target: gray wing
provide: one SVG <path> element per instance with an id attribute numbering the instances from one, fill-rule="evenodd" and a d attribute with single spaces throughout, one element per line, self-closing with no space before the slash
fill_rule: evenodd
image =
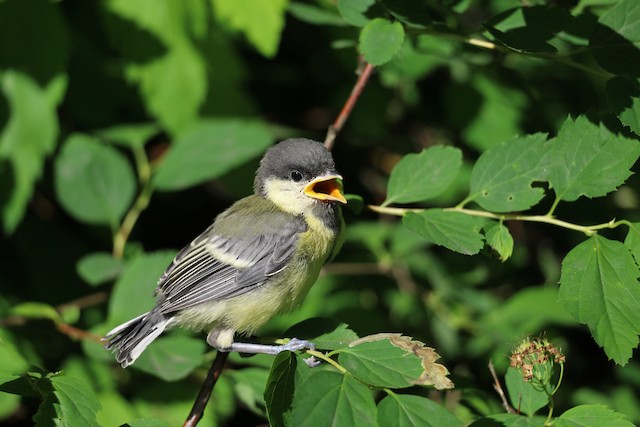
<path id="1" fill-rule="evenodd" d="M 258 234 L 246 233 L 252 237 L 225 236 L 215 233 L 215 227 L 211 226 L 188 246 L 179 252 L 175 259 L 160 279 L 156 293 L 159 298 L 158 310 L 166 314 L 209 301 L 220 300 L 242 294 L 263 283 L 266 279 L 282 270 L 295 250 L 299 232 L 303 230 L 300 223 L 296 222 L 274 234 Z"/>

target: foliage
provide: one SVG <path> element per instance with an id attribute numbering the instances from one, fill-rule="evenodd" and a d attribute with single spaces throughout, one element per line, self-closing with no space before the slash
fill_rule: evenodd
<path id="1" fill-rule="evenodd" d="M 368 205 L 365 209 L 344 210 L 348 226 L 344 250 L 321 276 L 299 311 L 271 320 L 260 335 L 312 339 L 316 350 L 246 358 L 232 354 L 199 425 L 284 425 L 519 426 L 631 425 L 640 421 L 640 368 L 636 358 L 640 332 L 640 227 L 637 168 L 640 146 L 640 5 L 636 0 L 527 1 L 303 0 L 114 0 L 100 2 L 0 1 L 0 215 L 4 232 L 0 278 L 0 417 L 6 424 L 174 426 L 184 421 L 213 355 L 202 336 L 174 330 L 155 341 L 132 367 L 123 371 L 100 345 L 104 332 L 152 307 L 156 282 L 177 251 L 234 200 L 250 193 L 258 158 L 272 142 L 295 135 L 321 139 L 351 91 L 353 72 L 367 62 L 377 68 L 332 150 L 349 192 L 349 206 Z M 491 360 L 499 375 L 486 368 Z"/>

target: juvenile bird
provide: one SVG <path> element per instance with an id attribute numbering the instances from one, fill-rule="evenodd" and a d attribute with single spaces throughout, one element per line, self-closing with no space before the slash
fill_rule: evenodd
<path id="1" fill-rule="evenodd" d="M 234 342 L 235 333 L 252 335 L 268 320 L 276 314 L 288 311 L 299 305 L 317 278 L 322 265 L 332 258 L 339 249 L 343 224 L 339 203 L 345 204 L 346 200 L 341 192 L 341 176 L 337 173 L 332 156 L 321 143 L 306 139 L 287 139 L 268 149 L 261 161 L 254 180 L 254 194 L 238 201 L 216 218 L 212 225 L 179 252 L 159 280 L 155 295 L 157 300 L 155 308 L 111 330 L 105 337 L 105 348 L 115 351 L 117 361 L 124 367 L 131 365 L 152 341 L 168 328 L 176 326 L 208 332 L 207 343 L 220 351 L 234 351 L 275 354 L 283 350 L 295 350 L 311 347 L 311 343 L 295 339 L 284 345 L 268 345 Z"/>

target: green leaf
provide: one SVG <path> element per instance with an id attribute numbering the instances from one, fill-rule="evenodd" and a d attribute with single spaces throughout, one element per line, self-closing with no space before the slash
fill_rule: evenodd
<path id="1" fill-rule="evenodd" d="M 212 0 L 215 13 L 218 19 L 233 29 L 242 32 L 250 43 L 263 55 L 268 58 L 274 57 L 277 52 L 281 34 L 284 24 L 288 0 L 272 0 L 268 1 L 258 0 Z"/>
<path id="2" fill-rule="evenodd" d="M 391 394 L 379 402 L 377 414 L 377 426 L 416 427 L 458 427 L 465 424 L 444 408 L 431 400 L 423 397 L 409 394 L 404 395 L 396 394 Z"/>
<path id="3" fill-rule="evenodd" d="M 340 351 L 338 359 L 339 363 L 347 369 L 350 374 L 367 384 L 378 387 L 400 388 L 409 387 L 417 384 L 433 386 L 437 389 L 448 389 L 453 388 L 453 384 L 447 376 L 449 371 L 442 365 L 434 362 L 440 357 L 432 348 L 426 347 L 420 342 L 399 334 L 386 334 L 382 333 L 364 337 L 350 344 L 348 348 Z"/>
<path id="4" fill-rule="evenodd" d="M 551 161 L 549 181 L 560 200 L 573 201 L 584 195 L 590 198 L 603 196 L 614 190 L 626 180 L 632 173 L 628 170 L 635 162 L 640 154 L 640 142 L 610 133 L 603 125 L 598 126 L 592 123 L 584 116 L 579 116 L 575 121 L 569 118 L 563 124 L 556 138 L 548 142 L 548 151 Z"/>
<path id="5" fill-rule="evenodd" d="M 436 197 L 448 188 L 455 179 L 462 164 L 462 152 L 457 148 L 442 146 L 437 146 L 424 150 L 418 154 L 407 154 L 395 165 L 390 175 L 387 192 L 387 198 L 383 204 L 385 206 L 394 203 L 408 203 L 422 201 Z"/>
<path id="6" fill-rule="evenodd" d="M 334 350 L 344 348 L 360 337 L 346 324 L 333 319 L 321 318 L 312 318 L 303 321 L 295 325 L 285 332 L 285 336 L 295 337 L 312 341 L 318 349 L 327 350 Z"/>
<path id="7" fill-rule="evenodd" d="M 427 240 L 437 245 L 442 246 L 465 255 L 472 255 L 478 253 L 484 244 L 480 230 L 486 221 L 481 218 L 468 215 L 458 212 L 445 211 L 441 209 L 429 209 L 419 212 L 409 212 L 403 216 L 403 225 Z"/>
<path id="8" fill-rule="evenodd" d="M 624 244 L 631 252 L 637 264 L 640 266 L 640 221 L 635 223 L 630 223 L 628 233 L 625 239 Z"/>
<path id="9" fill-rule="evenodd" d="M 593 56 L 601 67 L 614 74 L 624 74 L 636 77 L 640 76 L 640 30 L 637 25 L 640 20 L 640 2 L 633 0 L 623 0 L 616 4 L 598 20 L 598 24 L 591 35 L 589 46 Z"/>
<path id="10" fill-rule="evenodd" d="M 404 29 L 399 22 L 392 22 L 383 18 L 375 18 L 362 29 L 359 40 L 359 50 L 367 62 L 375 66 L 381 65 L 391 60 L 399 51 L 404 41 Z"/>
<path id="11" fill-rule="evenodd" d="M 249 367 L 243 369 L 230 371 L 229 374 L 233 379 L 233 383 L 235 393 L 241 403 L 257 415 L 262 417 L 266 417 L 265 406 L 265 400 L 264 395 L 269 374 L 269 370 L 262 368 Z"/>
<path id="12" fill-rule="evenodd" d="M 546 179 L 548 172 L 544 161 L 546 134 L 537 133 L 523 137 L 516 137 L 503 142 L 482 154 L 474 166 L 471 174 L 470 193 L 468 199 L 474 201 L 487 210 L 495 212 L 509 212 L 527 210 L 539 202 L 544 195 L 544 190 L 540 188 L 532 188 L 532 183 L 536 181 L 542 181 Z"/>
<path id="13" fill-rule="evenodd" d="M 151 137 L 159 132 L 159 128 L 154 124 L 140 124 L 130 125 L 120 125 L 101 130 L 97 132 L 98 136 L 112 142 L 131 147 L 142 147 Z"/>
<path id="14" fill-rule="evenodd" d="M 181 136 L 173 145 L 157 169 L 154 182 L 158 189 L 164 191 L 175 191 L 196 185 L 219 176 L 251 159 L 256 157 L 263 153 L 272 141 L 272 135 L 263 123 L 257 121 L 233 119 L 203 120 Z"/>
<path id="15" fill-rule="evenodd" d="M 640 84 L 638 80 L 634 80 L 623 77 L 615 77 L 606 82 L 606 93 L 609 105 L 624 125 L 629 127 L 635 134 L 640 135 Z"/>
<path id="16" fill-rule="evenodd" d="M 602 405 L 582 405 L 571 408 L 555 419 L 554 426 L 561 427 L 581 427 L 585 426 L 594 427 L 632 427 L 634 424 L 626 420 L 624 415 L 613 411 Z"/>
<path id="17" fill-rule="evenodd" d="M 568 10 L 558 7 L 536 6 L 511 9 L 499 14 L 490 19 L 485 25 L 489 32 L 501 43 L 517 52 L 553 53 L 558 50 L 548 42 L 558 33 L 564 30 L 569 23 L 571 16 Z"/>
<path id="18" fill-rule="evenodd" d="M 328 10 L 323 9 L 319 7 L 297 2 L 291 2 L 288 7 L 288 12 L 298 19 L 304 22 L 315 25 L 325 25 L 344 26 L 348 25 L 346 21 L 342 19 L 339 15 Z"/>
<path id="19" fill-rule="evenodd" d="M 428 7 L 427 8 L 425 3 L 419 0 L 381 0 L 384 6 L 393 16 L 395 18 L 411 27 L 425 28 L 431 25 L 431 20 Z"/>
<path id="20" fill-rule="evenodd" d="M 39 380 L 36 385 L 44 399 L 33 418 L 36 427 L 53 425 L 52 421 L 56 426 L 67 427 L 79 426 L 96 427 L 100 426 L 96 420 L 96 415 L 101 406 L 96 396 L 88 386 L 78 379 L 62 375 L 57 375 Z"/>
<path id="21" fill-rule="evenodd" d="M 275 358 L 272 365 L 264 392 L 264 396 L 269 422 L 271 426 L 275 427 L 286 426 L 288 418 L 290 415 L 294 392 L 302 380 L 311 372 L 306 364 L 301 357 L 291 352 L 281 352 Z"/>
<path id="22" fill-rule="evenodd" d="M 566 309 L 579 322 L 587 324 L 596 342 L 603 347 L 607 355 L 617 363 L 624 365 L 632 355 L 632 351 L 638 344 L 638 336 L 640 332 L 640 287 L 637 282 L 640 272 L 629 251 L 621 242 L 608 240 L 598 234 L 571 250 L 562 263 L 559 298 L 564 304 Z"/>
<path id="23" fill-rule="evenodd" d="M 371 392 L 368 387 L 351 376 L 329 371 L 321 371 L 317 370 L 310 373 L 298 386 L 293 398 L 290 425 L 298 427 L 351 426 L 357 425 L 362 427 L 375 425 L 375 403 Z"/>
<path id="24" fill-rule="evenodd" d="M 514 241 L 508 229 L 502 224 L 497 222 L 493 222 L 485 229 L 485 237 L 488 245 L 497 252 L 502 262 L 504 262 L 511 257 L 513 251 Z"/>
<path id="25" fill-rule="evenodd" d="M 13 307 L 9 312 L 13 315 L 31 319 L 47 319 L 57 323 L 61 321 L 60 315 L 56 309 L 49 304 L 37 302 L 23 302 Z"/>
<path id="26" fill-rule="evenodd" d="M 115 284 L 109 303 L 109 309 L 108 324 L 114 327 L 144 313 L 153 308 L 155 304 L 154 291 L 160 278 L 175 256 L 175 251 L 160 251 L 152 253 L 145 253 L 137 256 L 126 265 L 123 273 Z"/>
<path id="27" fill-rule="evenodd" d="M 374 18 L 384 16 L 384 9 L 374 0 L 337 0 L 337 7 L 339 12 L 346 22 L 354 26 L 363 27 Z"/>
<path id="28" fill-rule="evenodd" d="M 543 426 L 546 421 L 546 417 L 542 417 L 538 416 L 534 417 L 526 417 L 521 415 L 504 413 L 504 414 L 491 415 L 475 421 L 468 426 L 471 427 L 539 427 Z"/>
<path id="29" fill-rule="evenodd" d="M 151 418 L 140 418 L 130 422 L 126 424 L 130 427 L 171 427 L 171 424 L 165 421 L 157 419 Z"/>
<path id="30" fill-rule="evenodd" d="M 519 412 L 521 412 L 530 416 L 534 415 L 536 411 L 546 406 L 549 402 L 549 397 L 545 391 L 536 389 L 531 383 L 525 381 L 520 370 L 509 367 L 505 376 L 505 381 L 509 397 L 513 408 L 517 408 Z"/>
<path id="31" fill-rule="evenodd" d="M 115 279 L 120 275 L 124 268 L 124 264 L 122 260 L 114 258 L 111 253 L 101 252 L 96 252 L 83 256 L 78 262 L 76 266 L 76 270 L 79 276 L 87 283 L 92 286 L 97 286 Z"/>
<path id="32" fill-rule="evenodd" d="M 12 71 L 3 71 L 0 75 L 0 89 L 6 98 L 10 111 L 8 119 L 0 134 L 0 211 L 5 232 L 12 232 L 20 222 L 33 192 L 34 183 L 42 176 L 45 158 L 54 150 L 58 131 L 58 124 L 56 116 L 56 103 L 51 100 L 51 96 L 44 90 L 28 75 Z M 3 163 L 7 165 L 4 171 Z M 7 4 L 2 2 L 0 6 Z"/>
<path id="33" fill-rule="evenodd" d="M 0 338 L 0 385 L 19 378 L 22 373 L 26 372 L 29 367 L 28 363 L 22 356 L 11 342 L 4 338 Z"/>
<path id="34" fill-rule="evenodd" d="M 136 191 L 136 181 L 131 166 L 126 158 L 118 151 L 112 147 L 105 145 L 94 138 L 86 135 L 78 134 L 70 136 L 64 144 L 55 164 L 55 187 L 58 199 L 67 211 L 77 219 L 86 222 L 96 224 L 107 224 L 116 229 L 120 220 L 131 204 Z"/>
<path id="35" fill-rule="evenodd" d="M 206 348 L 206 344 L 204 340 L 185 336 L 172 335 L 168 336 L 163 336 L 155 340 L 145 350 L 136 362 L 132 366 L 140 370 L 156 376 L 166 381 L 176 381 L 184 378 L 201 365 L 203 361 L 203 354 Z"/>

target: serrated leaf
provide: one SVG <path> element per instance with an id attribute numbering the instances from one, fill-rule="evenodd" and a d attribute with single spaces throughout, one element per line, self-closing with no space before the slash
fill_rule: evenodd
<path id="1" fill-rule="evenodd" d="M 431 400 L 423 397 L 409 394 L 404 395 L 396 394 L 391 394 L 378 403 L 377 418 L 377 426 L 415 427 L 458 427 L 465 424 L 444 408 Z"/>
<path id="2" fill-rule="evenodd" d="M 96 420 L 96 415 L 101 406 L 96 396 L 88 386 L 78 379 L 62 375 L 58 375 L 39 380 L 36 385 L 44 399 L 33 418 L 36 427 L 52 425 L 52 421 L 56 426 L 67 427 L 79 426 L 100 427 Z"/>
<path id="3" fill-rule="evenodd" d="M 640 266 L 640 223 L 629 223 L 629 230 L 624 242 L 624 244 L 631 252 L 637 264 Z"/>
<path id="4" fill-rule="evenodd" d="M 381 65 L 391 60 L 399 51 L 404 41 L 404 29 L 399 22 L 392 22 L 383 18 L 376 18 L 371 21 L 362 29 L 359 39 L 359 52 L 363 55 L 365 60 L 372 65 L 377 66 Z"/>
<path id="5" fill-rule="evenodd" d="M 457 148 L 442 146 L 437 146 L 424 150 L 418 154 L 407 154 L 394 166 L 389 179 L 386 199 L 383 206 L 393 203 L 408 203 L 428 200 L 439 195 L 450 186 L 457 176 L 462 164 L 462 152 Z"/>
<path id="6" fill-rule="evenodd" d="M 166 381 L 176 381 L 184 378 L 201 365 L 203 361 L 203 354 L 206 348 L 206 344 L 204 340 L 186 336 L 162 336 L 149 345 L 132 367 L 153 375 Z"/>
<path id="7" fill-rule="evenodd" d="M 276 427 L 287 425 L 287 420 L 290 415 L 292 400 L 297 386 L 310 372 L 308 367 L 301 357 L 292 352 L 281 352 L 275 358 L 272 365 L 264 392 L 264 397 L 266 405 L 267 413 L 270 425 Z"/>
<path id="8" fill-rule="evenodd" d="M 453 388 L 453 382 L 447 377 L 448 371 L 444 365 L 435 363 L 440 357 L 433 348 L 425 347 L 424 343 L 413 340 L 409 337 L 390 333 L 381 333 L 364 337 L 351 343 L 348 348 L 340 351 L 338 360 L 353 376 L 366 383 L 378 387 L 402 388 L 418 384 L 432 386 L 439 390 Z"/>
<path id="9" fill-rule="evenodd" d="M 623 77 L 615 77 L 606 82 L 606 93 L 609 105 L 624 125 L 629 127 L 635 133 L 640 136 L 640 85 L 639 81 Z"/>
<path id="10" fill-rule="evenodd" d="M 538 133 L 521 137 L 516 137 L 503 142 L 482 154 L 473 167 L 471 178 L 469 200 L 473 200 L 486 210 L 497 212 L 509 212 L 527 210 L 539 202 L 544 195 L 544 190 L 540 188 L 532 188 L 532 182 L 545 180 L 548 174 L 547 163 L 544 161 L 546 134 Z"/>
<path id="11" fill-rule="evenodd" d="M 517 409 L 519 413 L 523 413 L 530 416 L 534 415 L 536 411 L 546 406 L 549 402 L 549 397 L 545 391 L 537 389 L 529 382 L 525 381 L 521 371 L 515 368 L 509 367 L 505 376 L 505 382 L 512 407 Z"/>
<path id="12" fill-rule="evenodd" d="M 633 427 L 633 423 L 626 420 L 624 415 L 616 412 L 602 405 L 579 405 L 568 410 L 558 417 L 554 422 L 554 426 L 561 427 Z"/>
<path id="13" fill-rule="evenodd" d="M 351 376 L 329 371 L 321 371 L 317 370 L 310 373 L 297 387 L 293 399 L 291 416 L 289 425 L 299 427 L 350 426 L 375 426 L 375 403 L 371 392 L 368 387 Z"/>
<path id="14" fill-rule="evenodd" d="M 372 19 L 384 16 L 384 9 L 374 0 L 338 0 L 337 5 L 338 11 L 346 22 L 354 26 L 363 27 Z"/>
<path id="15" fill-rule="evenodd" d="M 589 47 L 595 59 L 601 67 L 614 74 L 622 74 L 640 77 L 640 30 L 637 24 L 640 20 L 640 2 L 633 0 L 622 0 L 601 16 L 590 38 Z"/>
<path id="16" fill-rule="evenodd" d="M 269 1 L 257 0 L 212 0 L 215 14 L 219 19 L 231 28 L 242 32 L 250 43 L 265 57 L 272 58 L 277 52 L 282 29 L 284 26 L 285 16 L 288 0 L 273 0 Z"/>
<path id="17" fill-rule="evenodd" d="M 257 121 L 233 119 L 203 120 L 183 134 L 172 146 L 158 167 L 154 180 L 156 187 L 162 191 L 175 191 L 196 185 L 219 176 L 251 159 L 256 157 L 263 153 L 272 142 L 272 134 L 265 125 Z"/>
<path id="18" fill-rule="evenodd" d="M 503 262 L 510 258 L 513 251 L 514 241 L 508 229 L 502 223 L 494 222 L 485 231 L 485 236 L 487 244 L 497 252 L 500 257 L 500 260 Z"/>
<path id="19" fill-rule="evenodd" d="M 10 111 L 9 116 L 0 133 L 0 211 L 5 232 L 12 232 L 20 222 L 24 214 L 27 204 L 31 198 L 35 182 L 40 178 L 43 171 L 45 158 L 54 150 L 58 131 L 58 125 L 55 108 L 56 102 L 51 102 L 47 93 L 29 75 L 14 71 L 3 70 L 0 74 L 0 89 L 4 95 Z M 1 164 L 6 162 L 6 166 Z"/>
<path id="20" fill-rule="evenodd" d="M 465 255 L 472 255 L 478 253 L 484 244 L 483 236 L 481 235 L 480 230 L 486 221 L 481 218 L 468 215 L 459 212 L 445 211 L 441 209 L 429 209 L 419 212 L 409 212 L 403 216 L 403 225 L 429 241 L 437 245 L 442 246 Z"/>
<path id="21" fill-rule="evenodd" d="M 139 255 L 127 263 L 123 273 L 115 284 L 109 303 L 108 325 L 114 327 L 144 313 L 153 308 L 155 303 L 154 292 L 160 277 L 175 257 L 176 251 L 160 251 L 151 253 L 146 253 Z"/>
<path id="22" fill-rule="evenodd" d="M 562 262 L 559 298 L 564 304 L 566 309 L 579 322 L 587 324 L 595 340 L 616 363 L 624 365 L 632 355 L 632 350 L 638 346 L 638 336 L 640 332 L 640 287 L 638 283 L 640 272 L 629 251 L 621 242 L 609 240 L 596 234 L 570 251 Z"/>
<path id="23" fill-rule="evenodd" d="M 613 134 L 602 125 L 598 126 L 592 123 L 584 116 L 580 116 L 574 121 L 569 117 L 564 123 L 555 139 L 548 142 L 549 147 L 550 165 L 549 181 L 559 199 L 572 202 L 582 196 L 593 198 L 603 196 L 614 190 L 626 180 L 631 174 L 629 169 L 635 162 L 640 154 L 640 142 Z"/>
<path id="24" fill-rule="evenodd" d="M 347 347 L 352 342 L 359 338 L 357 334 L 346 324 L 333 319 L 321 318 L 312 318 L 303 321 L 290 328 L 284 335 L 309 340 L 315 344 L 317 349 L 328 350 L 333 350 Z"/>
<path id="25" fill-rule="evenodd" d="M 114 258 L 112 254 L 104 252 L 96 252 L 83 256 L 76 265 L 76 270 L 79 276 L 87 283 L 92 286 L 97 286 L 115 279 L 119 276 L 124 268 L 124 264 L 122 260 Z"/>
<path id="26" fill-rule="evenodd" d="M 133 200 L 136 187 L 136 181 L 131 166 L 128 161 L 122 154 L 112 147 L 105 145 L 96 139 L 87 135 L 77 134 L 71 136 L 64 144 L 55 164 L 55 187 L 58 199 L 67 211 L 77 219 L 86 222 L 94 224 L 108 224 L 115 228 Z"/>

